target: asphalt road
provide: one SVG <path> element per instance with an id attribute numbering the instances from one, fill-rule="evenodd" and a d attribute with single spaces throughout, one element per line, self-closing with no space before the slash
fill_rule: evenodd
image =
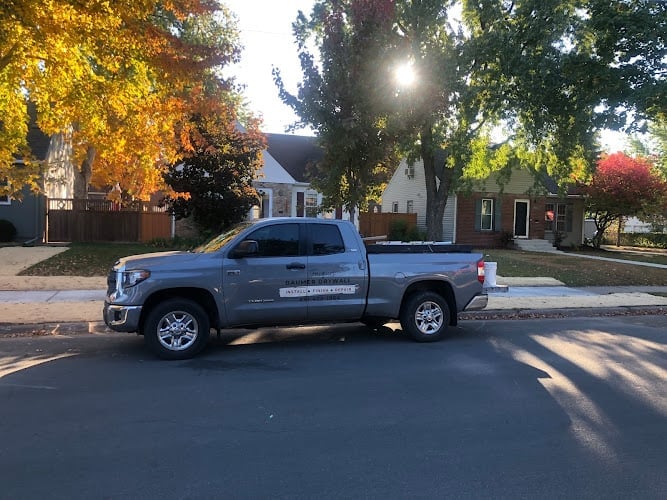
<path id="1" fill-rule="evenodd" d="M 623 317 L 463 322 L 447 340 L 434 344 L 415 344 L 397 332 L 370 333 L 359 325 L 239 332 L 214 341 L 198 359 L 179 362 L 158 361 L 145 352 L 141 338 L 129 335 L 88 335 L 0 338 L 0 498 L 368 498 L 665 498 L 667 487 L 667 333 L 664 315 Z"/>

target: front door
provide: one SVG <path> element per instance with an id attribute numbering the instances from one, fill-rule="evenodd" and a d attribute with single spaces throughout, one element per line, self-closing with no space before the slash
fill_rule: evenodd
<path id="1" fill-rule="evenodd" d="M 302 249 L 300 232 L 302 224 L 286 223 L 260 227 L 248 235 L 245 239 L 258 241 L 258 254 L 238 259 L 225 259 L 223 266 L 223 280 L 225 295 L 225 309 L 228 323 L 232 326 L 262 324 L 298 323 L 307 319 L 307 296 L 293 292 L 307 283 L 307 257 Z"/>
<path id="2" fill-rule="evenodd" d="M 515 200 L 514 207 L 514 238 L 528 238 L 529 232 L 529 200 Z"/>

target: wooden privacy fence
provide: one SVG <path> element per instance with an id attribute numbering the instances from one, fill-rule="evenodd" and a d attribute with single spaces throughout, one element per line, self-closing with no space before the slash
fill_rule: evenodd
<path id="1" fill-rule="evenodd" d="M 51 198 L 47 200 L 46 242 L 146 242 L 156 238 L 171 238 L 171 217 L 163 206 L 142 202 L 135 202 L 128 206 L 122 206 L 109 200 L 69 199 Z"/>
<path id="2" fill-rule="evenodd" d="M 402 220 L 407 222 L 408 226 L 417 226 L 417 213 L 394 213 L 388 212 L 386 213 L 359 213 L 359 231 L 364 237 L 385 236 L 389 234 L 391 225 L 393 221 Z"/>

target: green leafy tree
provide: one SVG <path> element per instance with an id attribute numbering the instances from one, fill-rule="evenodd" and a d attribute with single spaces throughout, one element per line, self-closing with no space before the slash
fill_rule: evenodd
<path id="1" fill-rule="evenodd" d="M 214 116 L 199 115 L 193 118 L 191 127 L 187 129 L 188 138 L 184 141 L 190 146 L 182 150 L 183 157 L 168 168 L 164 176 L 165 181 L 174 190 L 164 199 L 170 211 L 178 219 L 191 216 L 202 232 L 218 233 L 230 225 L 246 218 L 249 210 L 258 200 L 258 196 L 251 184 L 262 164 L 262 151 L 266 146 L 265 138 L 259 130 L 257 121 L 250 122 L 245 130 L 240 127 L 233 116 L 221 114 Z"/>
<path id="2" fill-rule="evenodd" d="M 659 117 L 649 122 L 648 127 L 648 134 L 641 136 L 635 135 L 630 138 L 629 145 L 629 151 L 632 156 L 638 156 L 648 158 L 653 164 L 658 172 L 664 180 L 667 180 L 667 121 L 663 117 Z M 655 231 L 661 232 L 667 225 L 667 194 L 663 204 L 655 207 L 653 211 L 645 211 L 639 217 L 642 222 L 650 223 Z"/>
<path id="3" fill-rule="evenodd" d="M 389 45 L 377 37 L 390 32 L 386 25 L 392 21 L 390 2 L 322 2 L 317 4 L 310 19 L 301 14 L 293 26 L 299 48 L 303 79 L 296 96 L 286 90 L 279 69 L 274 69 L 274 77 L 282 100 L 294 109 L 300 120 L 296 126 L 309 126 L 315 130 L 323 150 L 323 158 L 309 170 L 310 184 L 324 194 L 322 211 L 344 206 L 354 222 L 357 211 L 367 208 L 369 200 L 379 198 L 383 188 L 398 163 L 395 153 L 396 143 L 387 127 L 383 110 L 375 104 L 374 87 L 376 74 L 370 67 L 382 58 Z M 317 57 L 310 52 L 308 42 L 313 38 L 319 50 Z"/>
<path id="4" fill-rule="evenodd" d="M 663 208 L 667 202 L 667 183 L 659 174 L 649 161 L 642 157 L 633 158 L 619 152 L 602 158 L 598 163 L 596 171 L 589 184 L 584 188 L 587 196 L 587 211 L 594 220 L 597 232 L 593 239 L 593 244 L 596 248 L 600 247 L 605 232 L 613 223 L 622 221 L 623 217 L 636 216 L 653 213 Z"/>
<path id="5" fill-rule="evenodd" d="M 320 0 L 313 11 L 313 18 L 339 5 L 351 9 L 380 6 L 391 18 L 374 26 L 373 40 L 388 44 L 383 58 L 363 67 L 374 74 L 365 80 L 376 83 L 372 102 L 385 130 L 402 129 L 400 145 L 409 160 L 423 160 L 427 198 L 426 221 L 428 238 L 440 240 L 445 207 L 449 194 L 473 157 L 476 145 L 488 139 L 491 128 L 502 124 L 516 152 L 517 164 L 546 172 L 563 184 L 585 178 L 596 156 L 596 132 L 603 127 L 639 127 L 645 118 L 665 111 L 665 3 L 650 2 L 615 2 L 588 0 L 572 2 L 568 0 L 471 1 L 423 0 L 418 1 Z M 388 67 L 400 61 L 411 63 L 416 75 L 415 86 L 399 89 L 388 76 Z M 347 44 L 337 44 L 338 60 L 348 62 L 347 69 L 358 63 Z M 335 110 L 328 101 L 318 99 L 318 95 L 303 91 L 299 96 L 316 107 Z M 306 60 L 315 66 L 315 58 L 302 52 Z M 321 32 L 319 25 L 310 28 L 313 35 Z M 299 114 L 309 124 L 308 115 Z"/>
<path id="6" fill-rule="evenodd" d="M 637 156 L 649 157 L 667 180 L 667 119 L 659 118 L 649 122 L 647 127 L 648 133 L 642 136 L 634 135 L 630 138 L 629 145 L 630 153 Z"/>

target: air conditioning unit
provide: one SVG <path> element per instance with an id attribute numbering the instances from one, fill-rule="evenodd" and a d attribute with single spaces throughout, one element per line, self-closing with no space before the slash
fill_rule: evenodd
<path id="1" fill-rule="evenodd" d="M 405 175 L 410 179 L 414 178 L 414 166 L 410 166 L 405 169 Z"/>

